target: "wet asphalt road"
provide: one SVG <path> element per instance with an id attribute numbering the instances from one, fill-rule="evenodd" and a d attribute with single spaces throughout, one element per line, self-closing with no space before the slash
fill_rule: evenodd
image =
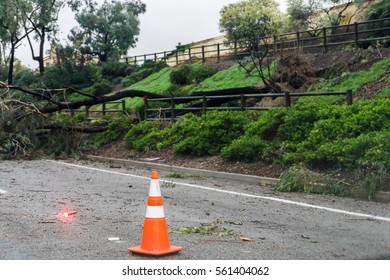
<path id="1" fill-rule="evenodd" d="M 267 187 L 208 178 L 190 177 L 183 179 L 170 178 L 168 172 L 160 172 L 160 181 L 168 229 L 203 227 L 216 229 L 223 233 L 231 233 L 227 236 L 193 233 L 169 233 L 170 244 L 184 247 L 184 251 L 161 258 L 190 260 L 203 259 L 250 259 L 254 260 L 283 259 L 390 259 L 390 204 L 379 203 L 327 196 L 287 193 L 277 193 Z M 150 182 L 150 170 L 126 168 L 91 162 L 77 161 L 71 163 L 43 161 L 0 161 L 0 259 L 13 259 L 22 260 L 31 259 L 58 260 L 66 259 L 143 260 L 151 257 L 129 253 L 126 248 L 139 245 L 141 237 Z M 66 220 L 60 214 L 66 209 L 78 212 Z M 323 208 L 308 208 L 307 204 L 318 206 Z M 365 213 L 369 216 L 358 216 Z"/>

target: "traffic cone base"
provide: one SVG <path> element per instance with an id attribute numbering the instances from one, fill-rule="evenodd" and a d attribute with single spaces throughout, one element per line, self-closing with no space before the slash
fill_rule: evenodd
<path id="1" fill-rule="evenodd" d="M 134 253 L 159 256 L 173 253 L 177 252 L 183 249 L 182 247 L 176 246 L 170 246 L 169 248 L 160 250 L 146 250 L 142 248 L 140 247 L 142 246 L 138 246 L 136 247 L 128 248 L 129 251 L 133 253 Z"/>
<path id="2" fill-rule="evenodd" d="M 151 176 L 151 184 L 149 194 L 143 231 L 141 245 L 139 246 L 128 248 L 128 251 L 135 253 L 159 256 L 159 255 L 163 255 L 177 252 L 183 249 L 182 247 L 170 245 L 167 228 L 160 188 L 158 180 L 158 173 L 154 171 Z"/>
<path id="3" fill-rule="evenodd" d="M 169 241 L 167 227 L 165 218 L 145 218 L 142 238 L 141 245 L 136 247 L 128 248 L 128 251 L 136 253 L 154 255 L 161 255 L 178 252 L 184 248 L 177 246 L 171 246 Z"/>

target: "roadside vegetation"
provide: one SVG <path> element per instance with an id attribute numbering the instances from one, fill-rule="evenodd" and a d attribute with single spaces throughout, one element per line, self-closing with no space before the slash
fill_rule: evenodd
<path id="1" fill-rule="evenodd" d="M 339 48 L 339 54 L 348 54 L 349 61 L 335 60 L 329 52 L 325 60 L 336 61 L 324 69 L 312 69 L 308 58 L 301 53 L 280 57 L 269 56 L 268 49 L 258 48 L 265 36 L 271 36 L 280 29 L 291 31 L 318 23 L 312 20 L 316 15 L 313 7 L 306 7 L 301 0 L 288 0 L 290 17 L 286 20 L 275 9 L 275 1 L 255 0 L 229 5 L 222 10 L 220 25 L 230 39 L 238 40 L 250 35 L 255 28 L 259 33 L 245 41 L 249 55 L 216 65 L 196 63 L 170 67 L 163 61 L 146 61 L 141 65 L 121 61 L 119 55 L 135 44 L 134 38 L 138 33 L 138 15 L 145 12 L 146 7 L 140 1 L 127 1 L 125 6 L 114 1 L 103 7 L 84 6 L 78 14 L 79 29 L 73 29 L 71 36 L 74 46 L 56 46 L 57 62 L 36 72 L 22 66 L 19 62 L 0 59 L 0 81 L 11 80 L 12 84 L 1 83 L 0 100 L 0 159 L 45 157 L 81 157 L 83 153 L 121 141 L 125 143 L 127 151 L 148 154 L 159 152 L 172 153 L 178 156 L 218 156 L 227 161 L 251 163 L 262 162 L 283 167 L 285 171 L 275 189 L 279 191 L 298 191 L 343 196 L 351 196 L 362 190 L 370 200 L 376 190 L 390 191 L 390 77 L 390 58 L 387 40 L 356 50 L 356 45 Z M 97 100 L 102 97 L 114 95 L 119 91 L 133 90 L 166 96 L 186 96 L 194 93 L 245 87 L 262 87 L 272 92 L 295 91 L 341 91 L 352 90 L 354 97 L 353 105 L 347 106 L 343 97 L 302 97 L 294 100 L 290 108 L 279 107 L 266 111 L 229 111 L 185 114 L 175 123 L 156 121 L 141 121 L 145 97 L 124 98 L 127 112 L 120 116 L 77 113 L 72 115 L 60 111 L 45 115 L 39 109 L 47 105 L 81 101 L 86 97 Z M 111 13 L 125 8 L 133 12 L 134 30 L 129 41 L 113 48 L 87 35 L 94 26 L 88 26 L 87 17 L 98 17 L 102 8 Z M 367 18 L 379 15 L 388 16 L 389 7 L 386 1 L 380 1 L 369 11 Z M 346 20 L 347 16 L 331 17 L 330 9 L 320 24 L 338 24 Z M 237 15 L 245 12 L 245 17 L 251 18 L 260 11 L 263 17 L 261 21 L 242 21 Z M 9 44 L 6 37 L 9 31 L 0 26 L 1 50 Z M 337 4 L 343 1 L 310 1 L 323 9 L 322 2 Z M 117 21 L 131 20 L 120 13 L 112 14 Z M 13 21 L 12 17 L 0 12 L 0 20 Z M 40 89 L 40 95 L 25 94 L 29 89 Z M 291 84 L 285 82 L 299 75 L 299 83 Z M 97 104 L 89 109 L 101 110 L 103 105 Z M 93 54 L 97 55 L 99 63 L 93 63 Z M 315 54 L 312 58 L 313 65 L 317 62 Z M 111 104 L 106 109 L 112 109 L 118 106 Z M 116 37 L 117 32 L 105 35 Z M 355 1 L 360 8 L 363 1 Z M 11 90 L 13 86 L 20 90 Z"/>

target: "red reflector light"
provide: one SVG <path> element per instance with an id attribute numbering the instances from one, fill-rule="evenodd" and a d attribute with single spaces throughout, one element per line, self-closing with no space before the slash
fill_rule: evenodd
<path id="1" fill-rule="evenodd" d="M 72 215 L 74 215 L 78 212 L 76 211 L 72 211 L 70 212 L 66 212 L 61 215 L 66 218 Z"/>

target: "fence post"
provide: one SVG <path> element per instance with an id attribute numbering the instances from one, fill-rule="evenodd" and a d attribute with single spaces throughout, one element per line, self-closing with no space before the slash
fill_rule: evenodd
<path id="1" fill-rule="evenodd" d="M 188 49 L 189 55 L 189 62 L 192 63 L 192 57 L 191 59 L 192 53 L 191 52 L 191 48 Z"/>
<path id="2" fill-rule="evenodd" d="M 102 115 L 105 116 L 106 114 L 106 103 L 102 103 Z"/>
<path id="3" fill-rule="evenodd" d="M 326 27 L 323 27 L 323 40 L 324 52 L 327 53 L 327 38 L 326 31 Z"/>
<path id="4" fill-rule="evenodd" d="M 164 51 L 164 58 L 163 59 L 165 63 L 167 59 L 166 51 Z"/>
<path id="5" fill-rule="evenodd" d="M 347 90 L 346 93 L 346 97 L 347 105 L 352 105 L 353 101 L 352 90 Z"/>
<path id="6" fill-rule="evenodd" d="M 354 27 L 355 43 L 355 47 L 358 48 L 359 37 L 358 34 L 358 23 L 356 22 L 354 22 Z"/>
<path id="7" fill-rule="evenodd" d="M 202 44 L 202 63 L 205 63 L 205 48 Z"/>
<path id="8" fill-rule="evenodd" d="M 122 100 L 122 113 L 125 114 L 126 108 L 125 100 Z"/>
<path id="9" fill-rule="evenodd" d="M 178 52 L 177 50 L 175 56 L 176 54 L 176 67 L 179 63 L 179 61 Z"/>
<path id="10" fill-rule="evenodd" d="M 241 93 L 240 96 L 241 110 L 245 110 L 246 104 L 246 102 L 245 97 L 243 93 Z"/>
<path id="11" fill-rule="evenodd" d="M 144 97 L 144 120 L 147 120 L 147 115 L 148 105 L 148 101 L 147 97 Z"/>
<path id="12" fill-rule="evenodd" d="M 134 63 L 136 66 L 137 62 L 137 56 L 134 56 Z"/>
<path id="13" fill-rule="evenodd" d="M 297 51 L 299 51 L 300 39 L 300 34 L 298 30 L 296 33 L 297 47 Z"/>
<path id="14" fill-rule="evenodd" d="M 218 43 L 217 46 L 217 63 L 220 63 L 220 43 Z"/>
<path id="15" fill-rule="evenodd" d="M 154 53 L 154 62 L 157 62 L 157 55 L 158 54 Z"/>
<path id="16" fill-rule="evenodd" d="M 286 107 L 290 107 L 291 105 L 291 97 L 289 93 L 287 91 L 285 94 L 285 105 Z"/>
<path id="17" fill-rule="evenodd" d="M 171 96 L 171 119 L 173 123 L 175 119 L 174 110 L 175 112 L 175 101 L 173 96 Z"/>
<path id="18" fill-rule="evenodd" d="M 205 114 L 206 113 L 207 105 L 207 100 L 205 95 L 203 95 L 202 106 L 203 104 L 202 109 L 202 113 Z"/>

